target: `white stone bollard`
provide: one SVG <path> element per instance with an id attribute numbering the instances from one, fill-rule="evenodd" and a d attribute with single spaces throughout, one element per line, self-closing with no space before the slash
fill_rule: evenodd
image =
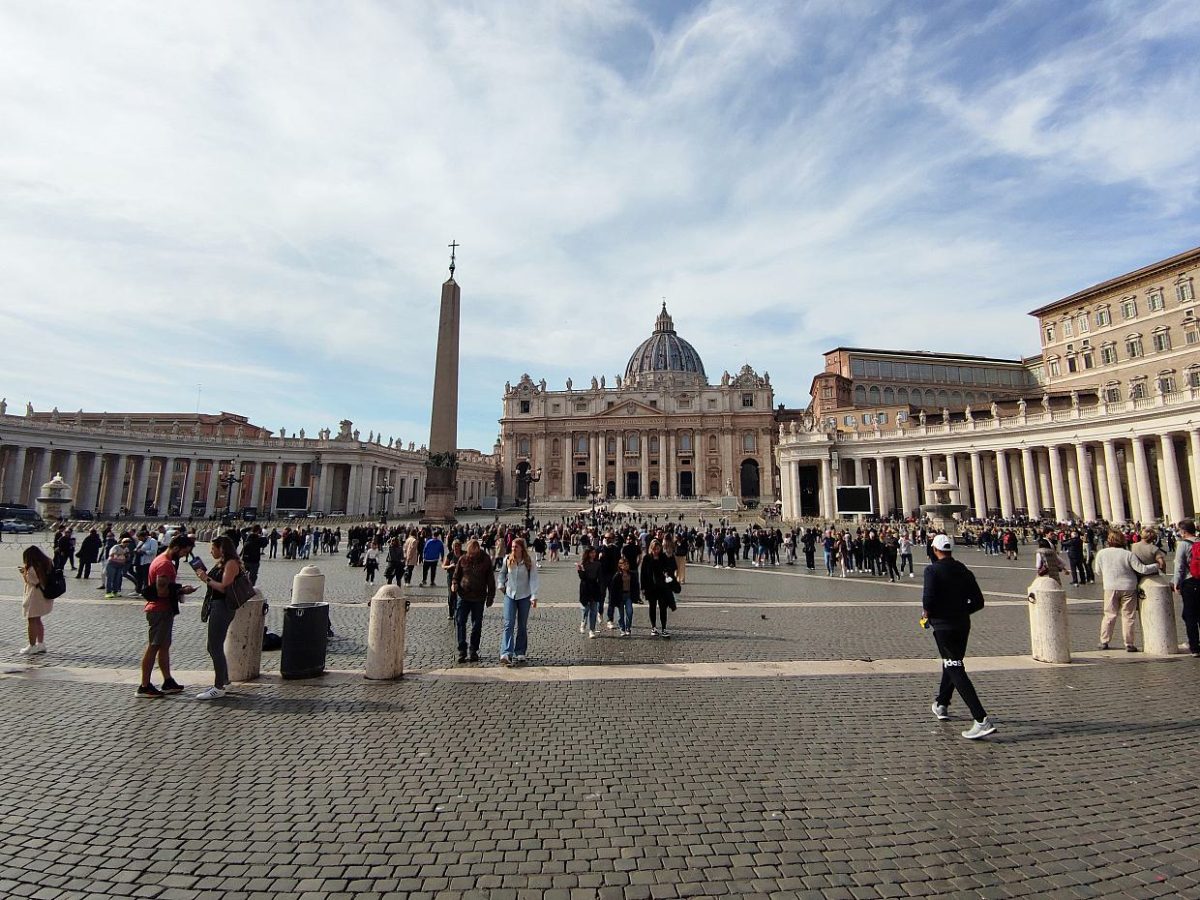
<path id="1" fill-rule="evenodd" d="M 1068 617 L 1065 591 L 1059 582 L 1046 576 L 1038 576 L 1028 588 L 1031 643 L 1031 655 L 1036 660 L 1049 663 L 1067 663 L 1071 661 Z"/>
<path id="2" fill-rule="evenodd" d="M 365 678 L 375 680 L 395 679 L 402 676 L 405 650 L 406 617 L 408 604 L 399 585 L 383 585 L 371 600 L 368 635 L 368 647 Z"/>
<path id="3" fill-rule="evenodd" d="M 1171 584 L 1155 576 L 1140 579 L 1139 586 L 1143 596 L 1139 604 L 1140 618 L 1144 644 L 1144 651 L 1148 654 L 1159 656 L 1170 656 L 1178 653 L 1178 639 L 1175 618 L 1175 604 Z"/>
<path id="4" fill-rule="evenodd" d="M 293 579 L 291 605 L 297 605 L 319 603 L 324 601 L 325 577 L 316 565 L 310 565 L 302 568 Z"/>
<path id="5" fill-rule="evenodd" d="M 238 682 L 253 680 L 259 677 L 261 670 L 261 662 L 264 616 L 264 597 L 258 592 L 236 612 L 230 625 L 225 642 L 225 652 L 231 681 Z"/>

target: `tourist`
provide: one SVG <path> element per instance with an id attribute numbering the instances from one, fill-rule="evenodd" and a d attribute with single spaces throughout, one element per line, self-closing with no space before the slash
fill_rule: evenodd
<path id="1" fill-rule="evenodd" d="M 376 573 L 379 566 L 379 550 L 377 544 L 373 543 L 367 549 L 364 556 L 365 582 L 372 585 L 375 581 Z"/>
<path id="2" fill-rule="evenodd" d="M 897 577 L 903 574 L 907 566 L 907 568 L 910 579 L 914 578 L 913 559 L 913 542 L 907 533 L 901 533 L 897 540 L 897 547 L 899 558 L 899 571 Z"/>
<path id="3" fill-rule="evenodd" d="M 1095 559 L 1095 567 L 1099 571 L 1104 595 L 1103 613 L 1098 649 L 1108 651 L 1119 611 L 1122 621 L 1122 633 L 1127 652 L 1139 652 L 1134 640 L 1137 617 L 1138 604 L 1137 595 L 1139 575 L 1152 575 L 1159 571 L 1158 563 L 1143 563 L 1128 549 L 1126 537 L 1119 531 L 1113 529 L 1108 533 L 1107 546 L 1098 552 Z"/>
<path id="4" fill-rule="evenodd" d="M 1189 652 L 1195 657 L 1200 657 L 1200 557 L 1196 561 L 1196 567 L 1192 566 L 1192 555 L 1197 552 L 1194 547 L 1197 541 L 1195 521 L 1191 519 L 1183 519 L 1178 524 L 1179 538 L 1176 553 L 1176 569 L 1173 581 L 1174 589 L 1180 593 L 1182 601 L 1182 616 L 1186 630 Z"/>
<path id="5" fill-rule="evenodd" d="M 1053 579 L 1061 585 L 1061 573 L 1066 570 L 1067 565 L 1058 554 L 1050 540 L 1046 537 L 1039 539 L 1035 556 L 1035 564 L 1036 574 L 1040 577 L 1047 577 Z"/>
<path id="6" fill-rule="evenodd" d="M 215 565 L 206 573 L 197 567 L 197 577 L 208 587 L 201 613 L 201 620 L 207 622 L 207 650 L 214 665 L 214 686 L 197 695 L 198 700 L 211 700 L 223 698 L 226 693 L 225 688 L 230 682 L 224 647 L 225 637 L 237 610 L 226 602 L 226 592 L 243 569 L 232 540 L 226 536 L 219 536 L 213 539 L 210 548 Z"/>
<path id="7" fill-rule="evenodd" d="M 92 565 L 98 561 L 102 544 L 100 537 L 96 528 L 91 528 L 88 534 L 80 544 L 77 555 L 78 566 L 76 575 L 76 579 L 90 579 Z"/>
<path id="8" fill-rule="evenodd" d="M 689 556 L 689 539 L 686 534 L 680 532 L 675 538 L 673 555 L 674 555 L 676 567 L 676 576 L 681 586 L 686 583 L 687 564 Z"/>
<path id="9" fill-rule="evenodd" d="M 604 594 L 602 564 L 595 551 L 590 547 L 585 549 L 576 567 L 579 580 L 579 601 L 581 608 L 579 631 L 582 635 L 586 629 L 589 638 L 595 638 L 597 621 Z"/>
<path id="10" fill-rule="evenodd" d="M 622 557 L 619 561 L 617 571 L 609 582 L 608 589 L 610 610 L 615 604 L 619 614 L 620 636 L 631 637 L 634 605 L 639 599 L 640 587 L 637 573 L 626 558 Z"/>
<path id="11" fill-rule="evenodd" d="M 464 554 L 461 539 L 453 540 L 442 565 L 446 575 L 448 614 L 448 621 L 453 621 L 455 617 L 456 600 L 454 591 L 451 585 L 453 572 L 458 560 Z M 395 547 L 399 546 L 398 540 L 394 537 L 391 542 Z"/>
<path id="12" fill-rule="evenodd" d="M 404 567 L 404 561 L 403 548 L 397 535 L 393 534 L 388 542 L 384 568 L 385 582 L 390 585 L 395 580 L 397 584 L 401 583 Z M 453 596 L 451 593 L 451 611 L 450 618 L 453 619 Z M 449 573 L 446 580 L 449 581 Z"/>
<path id="13" fill-rule="evenodd" d="M 922 602 L 923 626 L 932 629 L 943 667 L 938 693 L 932 705 L 933 714 L 940 721 L 950 720 L 949 705 L 955 690 L 968 708 L 974 721 L 972 727 L 962 733 L 963 738 L 975 740 L 991 734 L 995 731 L 965 669 L 964 661 L 971 627 L 970 616 L 984 607 L 984 598 L 975 577 L 964 564 L 952 557 L 953 542 L 946 534 L 934 536 L 931 545 L 936 560 L 925 568 Z"/>
<path id="14" fill-rule="evenodd" d="M 639 575 L 639 586 L 648 606 L 651 623 L 651 635 L 669 639 L 667 611 L 674 605 L 674 591 L 671 585 L 675 581 L 674 559 L 663 553 L 661 543 L 655 538 L 650 543 L 648 552 L 642 559 Z M 737 554 L 733 551 L 728 551 L 731 558 Z"/>
<path id="15" fill-rule="evenodd" d="M 503 630 L 500 652 L 500 663 L 505 666 L 524 663 L 527 657 L 528 637 L 527 629 L 530 609 L 537 606 L 538 571 L 528 552 L 524 539 L 518 537 L 513 541 L 511 550 L 500 570 L 500 588 L 504 591 Z"/>
<path id="16" fill-rule="evenodd" d="M 240 551 L 240 556 L 251 584 L 256 585 L 262 557 L 262 552 L 268 541 L 262 534 L 262 528 L 260 524 L 255 524 L 245 533 Z"/>
<path id="17" fill-rule="evenodd" d="M 460 663 L 468 661 L 468 649 L 470 662 L 478 662 L 484 608 L 493 605 L 496 589 L 496 583 L 492 561 L 481 549 L 479 539 L 471 538 L 466 545 L 466 553 L 457 561 L 450 584 L 457 597 L 456 612 L 456 632 Z M 469 644 L 466 628 L 468 617 L 472 621 Z"/>
<path id="18" fill-rule="evenodd" d="M 436 572 L 440 565 L 445 554 L 445 545 L 441 538 L 441 531 L 436 531 L 425 543 L 422 549 L 422 577 L 421 586 L 425 587 L 428 580 L 428 587 L 436 587 Z"/>
<path id="19" fill-rule="evenodd" d="M 177 568 L 179 559 L 192 553 L 195 538 L 180 533 L 169 541 L 167 547 L 152 561 L 148 574 L 147 593 L 153 592 L 143 607 L 148 627 L 148 642 L 141 661 L 141 681 L 136 693 L 137 698 L 158 698 L 166 694 L 178 694 L 184 688 L 173 679 L 170 668 L 170 650 L 174 620 L 182 596 L 192 593 L 197 589 L 193 585 L 179 586 Z M 151 677 L 156 661 L 163 677 L 162 689 L 152 685 Z"/>
<path id="20" fill-rule="evenodd" d="M 404 559 L 405 563 L 404 572 L 404 584 L 411 585 L 413 572 L 420 559 L 420 549 L 418 536 L 415 529 L 410 531 L 404 543 Z"/>
<path id="21" fill-rule="evenodd" d="M 44 591 L 52 570 L 52 561 L 37 545 L 29 545 L 22 553 L 23 565 L 18 568 L 22 576 L 24 589 L 22 608 L 22 614 L 26 621 L 27 627 L 28 646 L 18 651 L 20 655 L 29 656 L 46 653 L 44 626 L 42 618 L 53 611 L 53 601 L 46 598 Z"/>
<path id="22" fill-rule="evenodd" d="M 129 555 L 125 540 L 112 544 L 106 557 L 105 576 L 105 599 L 111 599 L 121 595 L 122 586 L 125 570 L 129 560 Z"/>

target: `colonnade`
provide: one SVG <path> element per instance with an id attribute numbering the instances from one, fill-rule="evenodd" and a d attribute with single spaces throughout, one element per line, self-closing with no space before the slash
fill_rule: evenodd
<path id="1" fill-rule="evenodd" d="M 829 452 L 819 460 L 783 459 L 784 505 L 789 518 L 813 515 L 834 519 L 834 488 L 838 485 L 872 485 L 877 513 L 913 516 L 921 503 L 932 502 L 927 487 L 941 473 L 958 486 L 956 501 L 967 506 L 964 516 L 1012 518 L 1019 515 L 1066 520 L 1127 522 L 1177 521 L 1195 513 L 1200 503 L 1200 429 L 1189 428 L 1161 433 L 1034 443 L 1019 441 L 1008 447 L 983 446 L 898 452 L 864 442 L 853 445 L 836 445 L 837 463 Z M 816 509 L 800 510 L 801 467 L 817 466 L 818 504 Z"/>

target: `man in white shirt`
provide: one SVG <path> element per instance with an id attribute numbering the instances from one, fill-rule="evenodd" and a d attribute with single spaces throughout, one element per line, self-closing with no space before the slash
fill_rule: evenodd
<path id="1" fill-rule="evenodd" d="M 139 534 L 139 542 L 136 548 L 135 579 L 136 587 L 139 594 L 143 591 L 146 585 L 151 564 L 159 552 L 159 543 L 152 533 L 145 531 Z"/>

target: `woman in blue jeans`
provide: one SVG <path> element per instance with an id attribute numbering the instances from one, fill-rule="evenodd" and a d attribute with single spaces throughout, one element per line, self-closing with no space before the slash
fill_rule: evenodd
<path id="1" fill-rule="evenodd" d="M 618 570 L 613 576 L 608 586 L 609 601 L 610 609 L 615 606 L 619 613 L 620 635 L 624 637 L 631 637 L 633 617 L 633 607 L 640 595 L 640 589 L 637 571 L 633 571 L 627 558 L 621 557 L 618 563 Z"/>
<path id="2" fill-rule="evenodd" d="M 504 594 L 503 621 L 503 632 L 500 655 L 500 663 L 506 666 L 525 663 L 527 655 L 527 626 L 530 609 L 537 606 L 538 573 L 523 538 L 515 538 L 512 543 L 510 554 L 504 560 L 500 570 L 500 587 Z"/>

